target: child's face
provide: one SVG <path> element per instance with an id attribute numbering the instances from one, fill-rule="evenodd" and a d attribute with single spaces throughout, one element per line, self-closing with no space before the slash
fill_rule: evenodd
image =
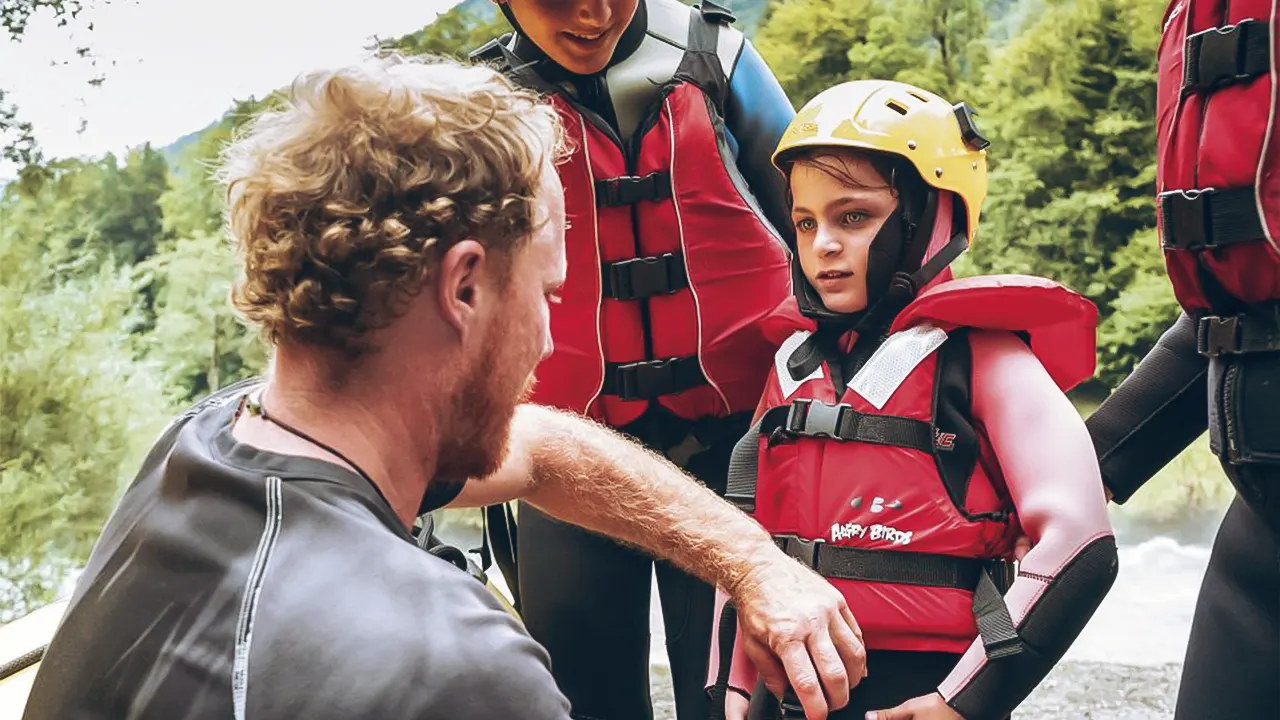
<path id="1" fill-rule="evenodd" d="M 839 313 L 854 313 L 867 307 L 867 273 L 869 248 L 880 229 L 897 208 L 897 201 L 886 179 L 864 157 L 842 154 L 795 163 L 790 174 L 790 186 L 793 197 L 792 218 L 796 231 L 798 257 L 804 274 L 829 310 Z"/>
<path id="2" fill-rule="evenodd" d="M 600 72 L 610 60 L 623 33 L 635 14 L 639 0 L 498 0 L 507 4 L 524 34 L 553 60 L 570 72 L 584 75 Z"/>

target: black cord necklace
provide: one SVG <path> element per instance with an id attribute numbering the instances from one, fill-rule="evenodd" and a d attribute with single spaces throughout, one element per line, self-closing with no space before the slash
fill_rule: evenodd
<path id="1" fill-rule="evenodd" d="M 259 389 L 256 400 L 252 394 L 246 394 L 242 399 L 242 407 L 252 416 L 259 417 L 294 435 L 319 447 L 344 461 L 352 468 L 374 489 L 387 505 L 392 506 L 376 483 L 359 465 L 335 448 L 269 414 L 261 399 L 261 389 Z"/>

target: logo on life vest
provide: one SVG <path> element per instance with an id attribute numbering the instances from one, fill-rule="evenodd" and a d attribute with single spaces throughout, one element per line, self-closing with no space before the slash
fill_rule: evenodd
<path id="1" fill-rule="evenodd" d="M 893 545 L 906 545 L 910 543 L 913 533 L 912 531 L 902 531 L 885 525 L 875 524 L 869 526 L 858 523 L 850 522 L 841 524 L 833 524 L 831 528 L 831 542 L 854 539 L 868 539 L 874 541 L 885 541 Z"/>
<path id="2" fill-rule="evenodd" d="M 902 509 L 903 505 L 901 500 L 894 500 L 886 505 L 883 497 L 875 497 L 870 508 L 870 512 L 877 513 L 881 512 L 886 508 L 894 510 Z M 853 509 L 861 509 L 863 502 L 862 496 L 857 496 L 851 500 L 850 505 Z"/>
<path id="3" fill-rule="evenodd" d="M 954 449 L 957 436 L 955 433 L 943 432 L 935 427 L 934 434 L 935 448 L 939 450 L 950 451 Z"/>

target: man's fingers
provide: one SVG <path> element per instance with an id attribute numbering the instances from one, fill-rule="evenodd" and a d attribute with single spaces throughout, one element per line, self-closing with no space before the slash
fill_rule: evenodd
<path id="1" fill-rule="evenodd" d="M 847 620 L 852 618 L 851 612 L 845 620 L 837 620 L 831 623 L 832 633 L 836 649 L 844 666 L 850 690 L 855 687 L 868 675 L 865 647 L 860 635 L 855 635 Z M 855 622 L 852 627 L 858 627 Z"/>
<path id="2" fill-rule="evenodd" d="M 843 657 L 832 642 L 831 636 L 826 632 L 816 632 L 809 637 L 808 647 L 830 710 L 842 708 L 848 703 L 850 687 L 856 685 L 860 677 L 861 668 L 847 669 Z M 830 624 L 834 626 L 844 625 L 838 620 Z"/>
<path id="3" fill-rule="evenodd" d="M 914 712 L 908 707 L 908 704 L 903 704 L 891 709 L 867 712 L 865 716 L 865 720 L 913 720 L 915 716 Z"/>
<path id="4" fill-rule="evenodd" d="M 793 692 L 805 710 L 805 717 L 809 720 L 823 720 L 827 718 L 828 708 L 818 676 L 806 646 L 800 642 L 792 641 L 781 647 L 778 653 L 786 672 L 787 679 Z"/>
<path id="5" fill-rule="evenodd" d="M 860 626 L 852 612 L 846 604 L 841 604 L 841 614 L 847 624 L 851 629 L 861 646 L 863 642 L 863 635 Z"/>
<path id="6" fill-rule="evenodd" d="M 781 698 L 787 685 L 787 679 L 786 672 L 782 665 L 772 652 L 765 646 L 751 639 L 744 637 L 746 644 L 745 649 L 754 666 L 768 689 L 775 697 Z"/>

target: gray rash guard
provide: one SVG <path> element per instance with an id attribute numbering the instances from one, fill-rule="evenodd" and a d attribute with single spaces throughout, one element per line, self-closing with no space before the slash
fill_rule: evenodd
<path id="1" fill-rule="evenodd" d="M 41 666 L 24 716 L 25 720 L 235 718 L 381 719 L 512 718 L 569 720 L 569 704 L 554 684 L 545 652 L 471 575 L 419 548 L 377 490 L 357 475 L 323 461 L 269 453 L 238 442 L 230 432 L 240 399 L 257 381 L 249 381 L 218 393 L 186 412 L 163 433 L 106 525 Z"/>

